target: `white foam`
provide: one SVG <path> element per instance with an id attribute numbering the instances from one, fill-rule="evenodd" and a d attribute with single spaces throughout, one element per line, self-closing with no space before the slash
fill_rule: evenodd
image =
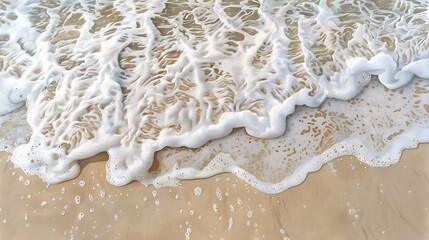
<path id="1" fill-rule="evenodd" d="M 429 63 L 426 16 L 427 3 L 397 1 L 352 3 L 339 0 L 314 3 L 303 1 L 247 1 L 227 2 L 216 0 L 203 3 L 191 1 L 108 2 L 60 1 L 49 4 L 23 1 L 6 5 L 0 37 L 5 58 L 0 73 L 0 114 L 5 114 L 27 103 L 27 117 L 32 133 L 29 143 L 17 147 L 12 158 L 13 163 L 29 174 L 37 174 L 49 183 L 58 183 L 74 177 L 80 172 L 78 161 L 104 151 L 108 151 L 107 176 L 112 184 L 123 185 L 135 180 L 158 186 L 177 185 L 179 179 L 206 177 L 221 172 L 232 172 L 266 192 L 278 192 L 301 182 L 308 172 L 315 171 L 324 163 L 344 154 L 353 154 L 372 165 L 388 165 L 397 161 L 403 148 L 413 147 L 419 142 L 427 142 L 428 122 L 424 106 L 428 101 L 427 93 L 413 94 L 419 82 L 410 87 L 406 86 L 415 76 L 427 79 L 429 75 L 424 66 Z M 267 161 L 256 162 L 244 156 L 238 156 L 229 147 L 233 129 L 244 127 L 248 135 L 242 138 L 284 139 L 290 133 L 306 127 L 298 120 L 297 106 L 317 107 L 331 99 L 351 100 L 373 81 L 375 75 L 386 88 L 404 91 L 384 93 L 386 100 L 370 95 L 364 99 L 370 108 L 380 100 L 395 105 L 392 99 L 403 94 L 417 100 L 407 106 L 409 112 L 389 141 L 383 139 L 382 154 L 376 151 L 377 141 L 372 145 L 364 144 L 358 133 L 335 139 L 329 147 L 317 148 L 321 138 L 295 139 L 297 146 L 308 145 L 311 150 L 301 148 L 303 152 L 295 152 L 284 168 L 289 175 L 280 174 L 283 162 L 271 161 L 277 172 L 270 172 Z M 222 148 L 208 164 L 212 150 L 203 149 L 184 165 L 181 158 L 172 163 L 167 157 L 160 160 L 161 169 L 149 173 L 156 152 L 168 147 L 182 147 L 199 148 L 211 140 L 215 140 Z M 386 131 L 386 126 L 371 128 L 375 135 Z M 353 106 L 347 105 L 346 115 L 355 112 Z M 350 129 L 357 132 L 366 127 L 354 125 Z M 395 111 L 386 108 L 386 116 L 393 116 Z M 247 149 L 242 143 L 238 148 Z"/>

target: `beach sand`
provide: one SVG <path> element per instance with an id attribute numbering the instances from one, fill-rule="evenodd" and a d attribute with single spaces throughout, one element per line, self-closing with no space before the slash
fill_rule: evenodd
<path id="1" fill-rule="evenodd" d="M 180 187 L 158 189 L 135 182 L 123 187 L 112 186 L 106 180 L 105 164 L 108 154 L 102 153 L 81 162 L 82 171 L 77 178 L 63 183 L 49 186 L 36 176 L 27 176 L 19 169 L 15 169 L 8 153 L 0 152 L 0 240 L 45 239 L 131 239 L 267 239 L 422 239 L 429 239 L 429 144 L 421 144 L 417 149 L 405 150 L 399 164 L 384 168 L 370 167 L 352 157 L 343 157 L 323 166 L 319 171 L 310 174 L 302 184 L 278 194 L 270 195 L 261 192 L 231 174 L 222 174 L 206 179 L 183 181 Z M 108 18 L 100 17 L 97 23 L 99 28 L 109 25 L 113 26 L 117 19 L 110 8 L 105 8 Z M 0 137 L 22 129 L 20 125 L 1 125 Z M 71 16 L 67 24 L 76 24 Z M 59 34 L 57 39 L 67 38 Z"/>
<path id="2" fill-rule="evenodd" d="M 81 162 L 83 170 L 77 178 L 64 183 L 48 186 L 37 177 L 27 176 L 19 169 L 15 169 L 6 153 L 0 154 L 0 239 L 270 239 L 429 239 L 429 160 L 429 144 L 421 144 L 417 149 L 405 150 L 399 163 L 388 168 L 372 168 L 351 157 L 334 160 L 331 164 L 323 166 L 319 171 L 310 174 L 303 183 L 279 194 L 272 195 L 263 193 L 230 174 L 222 174 L 208 179 L 183 181 L 181 187 L 156 189 L 134 182 L 124 187 L 115 187 L 106 182 L 105 175 L 105 161 L 108 154 L 101 154 Z"/>

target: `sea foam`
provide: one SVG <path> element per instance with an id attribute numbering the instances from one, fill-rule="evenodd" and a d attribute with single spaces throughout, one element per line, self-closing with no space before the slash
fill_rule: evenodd
<path id="1" fill-rule="evenodd" d="M 179 180 L 206 177 L 222 172 L 231 172 L 265 192 L 279 192 L 302 182 L 306 175 L 336 157 L 352 154 L 372 166 L 388 166 L 398 160 L 402 150 L 429 141 L 428 109 L 429 95 L 428 47 L 428 3 L 408 1 L 219 1 L 65 1 L 33 1 L 1 2 L 0 51 L 1 55 L 0 90 L 0 114 L 6 114 L 22 106 L 26 100 L 27 117 L 32 133 L 28 143 L 17 146 L 12 157 L 13 163 L 29 174 L 38 175 L 49 183 L 57 183 L 76 177 L 80 171 L 78 161 L 104 151 L 108 152 L 107 172 L 109 182 L 115 185 L 124 185 L 134 180 L 158 186 L 177 185 Z"/>

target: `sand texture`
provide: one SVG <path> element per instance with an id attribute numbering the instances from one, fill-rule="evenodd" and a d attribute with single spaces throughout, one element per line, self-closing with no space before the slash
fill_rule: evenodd
<path id="1" fill-rule="evenodd" d="M 429 235 L 429 216 L 427 210 L 429 206 L 429 163 L 427 159 L 429 152 L 429 144 L 423 144 L 417 149 L 405 151 L 399 164 L 386 168 L 371 168 L 351 157 L 336 160 L 331 164 L 323 166 L 321 170 L 308 176 L 305 182 L 298 186 L 276 195 L 263 194 L 230 174 L 222 174 L 209 179 L 184 181 L 180 187 L 155 189 L 135 182 L 124 187 L 114 187 L 107 183 L 105 177 L 105 153 L 81 162 L 84 169 L 78 178 L 61 184 L 47 186 L 39 178 L 27 176 L 8 161 L 9 155 L 2 152 L 0 163 L 0 239 L 289 239 L 427 239 Z"/>

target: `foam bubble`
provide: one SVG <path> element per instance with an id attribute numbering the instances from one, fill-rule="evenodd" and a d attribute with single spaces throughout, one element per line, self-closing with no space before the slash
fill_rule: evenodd
<path id="1" fill-rule="evenodd" d="M 200 187 L 195 187 L 194 190 L 194 194 L 197 198 L 198 197 L 202 194 L 202 188 Z"/>

